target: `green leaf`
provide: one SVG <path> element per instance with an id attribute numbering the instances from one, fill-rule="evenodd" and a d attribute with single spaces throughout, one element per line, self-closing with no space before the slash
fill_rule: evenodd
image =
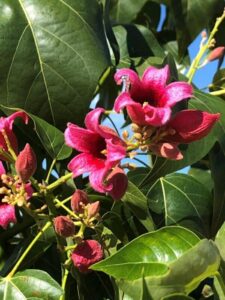
<path id="1" fill-rule="evenodd" d="M 210 241 L 205 239 L 200 241 L 198 237 L 190 231 L 180 227 L 166 227 L 157 231 L 145 234 L 132 241 L 121 249 L 115 254 L 108 258 L 92 266 L 92 269 L 104 272 L 118 279 L 120 288 L 135 299 L 141 299 L 140 297 L 143 293 L 143 277 L 145 278 L 148 291 L 154 300 L 158 300 L 167 295 L 177 292 L 187 294 L 196 288 L 200 282 L 206 278 L 215 274 L 219 266 L 220 260 L 219 254 L 216 246 Z"/>
<path id="2" fill-rule="evenodd" d="M 0 95 L 1 103 L 9 107 L 19 107 L 46 120 L 60 129 L 64 129 L 66 122 L 71 121 L 81 123 L 88 108 L 100 76 L 110 63 L 109 54 L 102 23 L 102 18 L 100 6 L 97 0 L 92 1 L 90 6 L 88 0 L 77 1 L 69 0 L 17 0 L 7 0 L 1 1 L 0 8 L 1 21 L 0 26 L 0 39 L 5 41 L 0 46 L 0 57 L 5 59 L 0 60 L 1 77 L 0 82 Z"/>
<path id="3" fill-rule="evenodd" d="M 220 252 L 222 258 L 225 262 L 225 242 L 224 244 L 225 238 L 225 221 L 219 230 L 216 236 L 215 242 Z"/>
<path id="4" fill-rule="evenodd" d="M 147 1 L 148 0 L 135 0 L 137 1 L 129 0 L 125 1 L 121 0 L 116 1 L 112 2 L 111 11 L 111 18 L 119 23 L 129 23 L 137 17 L 137 15 Z"/>
<path id="5" fill-rule="evenodd" d="M 188 173 L 188 175 L 192 176 L 194 178 L 203 184 L 205 188 L 206 188 L 210 191 L 212 191 L 214 184 L 212 179 L 210 170 L 204 170 L 199 168 L 191 167 Z"/>
<path id="6" fill-rule="evenodd" d="M 65 141 L 64 134 L 58 129 L 52 125 L 42 119 L 38 118 L 38 117 L 31 114 L 29 114 L 29 115 L 34 122 L 34 129 L 36 132 L 44 148 L 51 157 L 52 159 L 61 160 L 62 160 L 70 156 L 73 150 L 66 145 L 65 146 Z"/>
<path id="7" fill-rule="evenodd" d="M 129 181 L 127 190 L 122 200 L 130 209 L 132 212 L 146 228 L 149 232 L 150 231 L 154 230 L 154 224 L 148 209 L 147 200 L 146 196 L 131 182 L 130 183 Z"/>
<path id="8" fill-rule="evenodd" d="M 221 69 L 219 69 L 216 73 L 213 78 L 213 82 L 210 86 L 210 91 L 217 91 L 221 89 L 221 90 L 225 89 L 225 68 Z M 224 98 L 224 95 L 219 96 L 223 98 Z"/>
<path id="9" fill-rule="evenodd" d="M 179 47 L 179 51 L 180 57 L 183 57 L 187 49 L 187 47 L 203 29 L 209 26 L 213 19 L 215 20 L 215 15 L 222 12 L 224 5 L 223 0 L 205 0 L 203 6 L 201 0 L 184 0 L 180 1 L 172 0 L 170 4 L 171 17 L 173 18 L 175 25 Z"/>
<path id="10" fill-rule="evenodd" d="M 179 293 L 179 295 L 177 292 L 176 294 L 170 295 L 162 298 L 161 300 L 193 300 L 195 299 L 184 294 Z"/>
<path id="11" fill-rule="evenodd" d="M 49 276 L 45 271 L 31 269 L 16 273 L 13 278 L 9 279 L 3 278 L 0 282 L 0 298 L 10 300 L 28 300 L 37 298 L 45 300 L 58 300 L 62 294 L 62 290 L 59 284 Z"/>
<path id="12" fill-rule="evenodd" d="M 180 225 L 190 229 L 206 237 L 210 236 L 212 209 L 212 196 L 210 191 L 202 184 L 190 176 L 182 174 L 172 174 L 165 177 L 161 177 L 149 190 L 146 190 L 146 194 L 149 200 L 149 206 L 155 213 L 164 215 L 165 225 Z"/>
<path id="13" fill-rule="evenodd" d="M 106 273 L 113 276 L 118 279 L 134 280 L 138 278 L 150 276 L 158 276 L 166 274 L 169 270 L 169 264 L 174 261 L 175 261 L 189 249 L 199 242 L 199 238 L 191 232 L 180 227 L 166 227 L 156 231 L 145 234 L 135 239 L 125 246 L 112 256 L 92 266 L 92 269 L 105 272 Z"/>

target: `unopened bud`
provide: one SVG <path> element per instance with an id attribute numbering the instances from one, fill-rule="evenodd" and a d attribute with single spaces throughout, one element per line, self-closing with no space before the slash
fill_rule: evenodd
<path id="1" fill-rule="evenodd" d="M 207 58 L 208 61 L 214 61 L 214 60 L 222 58 L 222 55 L 223 57 L 225 51 L 225 47 L 218 47 L 216 48 L 212 51 L 211 52 Z"/>
<path id="2" fill-rule="evenodd" d="M 80 272 L 85 273 L 92 271 L 88 268 L 99 261 L 102 260 L 103 256 L 103 251 L 101 245 L 95 240 L 86 240 L 77 245 L 71 256 L 74 266 L 78 268 Z"/>
<path id="3" fill-rule="evenodd" d="M 131 126 L 132 131 L 135 132 L 140 133 L 141 131 L 141 127 L 138 125 L 134 123 L 132 123 Z"/>
<path id="4" fill-rule="evenodd" d="M 126 140 L 129 136 L 129 134 L 127 130 L 124 130 L 122 133 L 122 137 Z"/>
<path id="5" fill-rule="evenodd" d="M 201 37 L 203 38 L 207 38 L 207 33 L 204 29 L 201 33 Z"/>
<path id="6" fill-rule="evenodd" d="M 71 236 L 74 235 L 75 231 L 75 226 L 71 219 L 65 216 L 59 216 L 54 219 L 54 227 L 57 234 L 61 236 L 66 238 Z"/>
<path id="7" fill-rule="evenodd" d="M 84 211 L 84 206 L 86 206 L 89 202 L 88 196 L 86 192 L 82 190 L 77 189 L 73 195 L 72 196 L 71 203 L 71 207 L 74 212 L 78 214 L 83 213 Z"/>
<path id="8" fill-rule="evenodd" d="M 142 138 L 142 134 L 140 133 L 135 133 L 134 136 L 136 140 L 140 141 Z"/>
<path id="9" fill-rule="evenodd" d="M 15 165 L 16 171 L 17 173 L 20 177 L 23 182 L 26 182 L 35 172 L 37 167 L 37 163 L 36 156 L 34 152 L 29 144 L 26 144 L 25 148 L 20 152 L 17 158 Z"/>
<path id="10" fill-rule="evenodd" d="M 94 217 L 99 213 L 100 207 L 100 202 L 98 201 L 95 202 L 88 205 L 88 207 L 87 212 L 88 210 L 88 218 L 90 219 Z"/>

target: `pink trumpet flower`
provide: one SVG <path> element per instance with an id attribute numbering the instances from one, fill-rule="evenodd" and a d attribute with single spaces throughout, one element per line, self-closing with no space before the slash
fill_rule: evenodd
<path id="1" fill-rule="evenodd" d="M 65 133 L 65 141 L 67 145 L 75 149 L 81 153 L 73 158 L 68 165 L 68 169 L 73 172 L 73 176 L 76 177 L 85 173 L 89 173 L 89 178 L 91 186 L 97 191 L 103 193 L 110 191 L 111 185 L 107 186 L 104 182 L 109 173 L 126 155 L 126 145 L 120 138 L 115 131 L 108 127 L 99 124 L 99 120 L 102 113 L 104 113 L 104 109 L 100 108 L 97 108 L 87 114 L 85 121 L 86 129 L 80 127 L 71 123 L 68 124 Z"/>
<path id="2" fill-rule="evenodd" d="M 141 79 L 138 77 L 137 73 L 132 70 L 124 68 L 117 71 L 114 78 L 117 84 L 121 84 L 124 83 L 125 89 L 117 98 L 115 102 L 114 108 L 116 112 L 118 112 L 125 107 L 133 123 L 140 125 L 144 125 L 161 126 L 167 123 L 170 119 L 172 110 L 170 109 L 177 103 L 192 96 L 193 91 L 191 85 L 185 82 L 174 82 L 167 84 L 170 77 L 169 67 L 167 64 L 164 68 L 158 69 L 154 67 L 148 67 L 145 71 Z"/>

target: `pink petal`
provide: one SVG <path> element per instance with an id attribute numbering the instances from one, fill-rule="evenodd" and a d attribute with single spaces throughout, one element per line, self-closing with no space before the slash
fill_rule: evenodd
<path id="1" fill-rule="evenodd" d="M 6 173 L 3 163 L 0 161 L 0 176 Z"/>
<path id="2" fill-rule="evenodd" d="M 146 105 L 145 107 L 144 105 L 145 120 L 148 125 L 156 126 L 160 126 L 165 124 L 170 118 L 171 114 L 171 109 L 168 107 L 163 108 L 159 107 L 154 107 L 150 105 Z"/>
<path id="3" fill-rule="evenodd" d="M 116 140 L 111 139 L 106 141 L 107 147 L 107 159 L 106 163 L 110 163 L 108 164 L 112 167 L 119 163 L 126 155 L 126 148 L 118 143 Z"/>
<path id="4" fill-rule="evenodd" d="M 0 226 L 4 228 L 5 230 L 8 226 L 10 222 L 15 223 L 17 222 L 16 217 L 15 211 L 15 207 L 11 205 L 4 203 L 0 203 Z"/>
<path id="5" fill-rule="evenodd" d="M 85 124 L 86 128 L 94 132 L 98 131 L 98 127 L 100 122 L 100 117 L 102 113 L 104 113 L 105 110 L 102 108 L 96 108 L 88 113 L 85 118 Z"/>
<path id="6" fill-rule="evenodd" d="M 124 108 L 130 105 L 132 105 L 137 102 L 135 102 L 133 101 L 129 93 L 128 92 L 124 92 L 120 94 L 115 101 L 114 106 L 114 110 L 118 113 Z"/>
<path id="7" fill-rule="evenodd" d="M 159 156 L 164 157 L 168 159 L 176 160 L 180 160 L 183 159 L 183 156 L 179 149 L 175 143 L 158 143 L 160 144 L 153 145 L 151 148 L 152 152 Z"/>
<path id="8" fill-rule="evenodd" d="M 78 155 L 71 160 L 68 165 L 68 169 L 73 172 L 73 176 L 76 177 L 84 173 L 93 172 L 99 169 L 100 169 L 104 168 L 105 164 L 103 159 L 99 159 L 93 156 L 92 154 L 83 153 Z"/>
<path id="9" fill-rule="evenodd" d="M 109 173 L 109 169 L 104 167 L 100 168 L 99 168 L 92 172 L 91 173 L 89 176 L 90 185 L 91 185 L 93 189 L 101 193 L 105 193 L 111 190 L 112 188 L 112 186 L 110 185 L 106 185 L 105 183 L 105 179 L 108 173 Z"/>
<path id="10" fill-rule="evenodd" d="M 166 86 L 166 87 L 163 93 L 163 95 L 159 102 L 160 104 L 160 106 L 167 106 L 171 107 L 173 106 L 180 101 L 192 97 L 193 93 L 193 90 L 191 85 L 185 82 L 174 82 Z"/>
<path id="11" fill-rule="evenodd" d="M 149 96 L 155 97 L 160 97 L 160 96 L 163 92 L 167 82 L 170 76 L 170 72 L 169 67 L 167 64 L 165 67 L 160 69 L 153 67 L 148 67 L 145 71 L 142 77 L 142 83 L 145 89 L 149 92 Z"/>
<path id="12" fill-rule="evenodd" d="M 86 153 L 91 152 L 95 152 L 100 142 L 102 145 L 102 139 L 98 134 L 86 129 L 84 129 L 78 126 L 71 123 L 68 123 L 64 134 L 65 138 L 65 141 L 67 145 L 81 152 L 85 152 Z"/>
<path id="13" fill-rule="evenodd" d="M 12 130 L 13 124 L 15 119 L 19 117 L 22 118 L 22 119 L 26 125 L 28 123 L 29 119 L 28 115 L 23 111 L 19 111 L 14 113 L 13 114 L 6 118 L 7 122 L 9 126 L 9 129 Z"/>
<path id="14" fill-rule="evenodd" d="M 106 138 L 111 138 L 118 135 L 117 134 L 114 130 L 106 126 L 100 125 L 100 115 L 106 111 L 102 108 L 97 108 L 93 110 L 86 115 L 85 122 L 86 127 L 93 132 L 98 134 L 102 137 L 108 139 Z"/>
<path id="15" fill-rule="evenodd" d="M 145 114 L 143 106 L 139 103 L 133 102 L 132 105 L 127 106 L 127 111 L 129 116 L 133 123 L 135 123 L 139 125 L 147 125 L 147 123 L 145 119 Z"/>
<path id="16" fill-rule="evenodd" d="M 122 198 L 125 193 L 127 189 L 128 183 L 128 179 L 123 169 L 119 168 L 120 167 L 115 167 L 113 171 L 109 174 L 107 178 L 107 182 L 111 187 L 111 188 L 108 192 L 111 197 L 115 200 L 118 200 Z"/>
<path id="17" fill-rule="evenodd" d="M 121 85 L 122 83 L 122 77 L 124 76 L 128 76 L 131 84 L 140 84 L 140 80 L 138 74 L 134 71 L 128 68 L 121 68 L 123 69 L 118 69 L 115 74 L 114 77 L 114 79 L 118 85 Z"/>
<path id="18" fill-rule="evenodd" d="M 167 141 L 171 141 L 179 143 L 189 143 L 200 139 L 204 137 L 209 133 L 216 121 L 220 118 L 220 114 L 211 114 L 207 112 L 203 112 L 198 110 L 183 110 L 175 115 L 175 116 L 166 126 L 173 129 L 177 132 L 173 135 L 169 135 L 166 137 Z"/>

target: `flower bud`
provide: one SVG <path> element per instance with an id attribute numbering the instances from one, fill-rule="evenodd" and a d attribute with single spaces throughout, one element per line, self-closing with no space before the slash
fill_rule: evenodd
<path id="1" fill-rule="evenodd" d="M 80 214 L 78 213 L 83 213 L 84 209 L 84 206 L 88 204 L 89 202 L 87 193 L 85 191 L 77 189 L 73 195 L 72 196 L 71 203 L 71 207 L 74 212 Z"/>
<path id="2" fill-rule="evenodd" d="M 19 154 L 16 161 L 15 166 L 17 174 L 18 174 L 23 182 L 26 182 L 35 172 L 37 167 L 37 163 L 36 156 L 30 145 L 27 143 L 25 147 Z"/>
<path id="3" fill-rule="evenodd" d="M 128 179 L 126 175 L 122 169 L 118 167 L 115 167 L 112 172 L 108 175 L 107 180 L 107 184 L 112 186 L 111 190 L 108 192 L 109 194 L 114 200 L 118 200 L 122 198 L 126 191 L 128 184 Z"/>
<path id="4" fill-rule="evenodd" d="M 102 259 L 103 257 L 103 251 L 101 245 L 95 240 L 85 240 L 78 245 L 73 252 L 71 256 L 74 266 L 78 268 L 80 272 L 85 273 L 90 272 L 89 268 L 92 264 L 96 263 Z"/>
<path id="5" fill-rule="evenodd" d="M 75 231 L 75 226 L 71 219 L 65 216 L 59 216 L 54 219 L 54 227 L 57 234 L 61 236 L 66 238 L 71 236 L 74 235 Z"/>
<path id="6" fill-rule="evenodd" d="M 96 202 L 89 204 L 87 209 L 88 213 L 88 218 L 91 219 L 91 218 L 96 216 L 99 212 L 100 208 L 100 203 L 101 202 L 97 201 Z"/>
<path id="7" fill-rule="evenodd" d="M 225 47 L 218 47 L 213 50 L 211 52 L 207 58 L 207 61 L 214 61 L 214 60 L 222 58 L 222 55 L 223 57 L 225 51 Z"/>

